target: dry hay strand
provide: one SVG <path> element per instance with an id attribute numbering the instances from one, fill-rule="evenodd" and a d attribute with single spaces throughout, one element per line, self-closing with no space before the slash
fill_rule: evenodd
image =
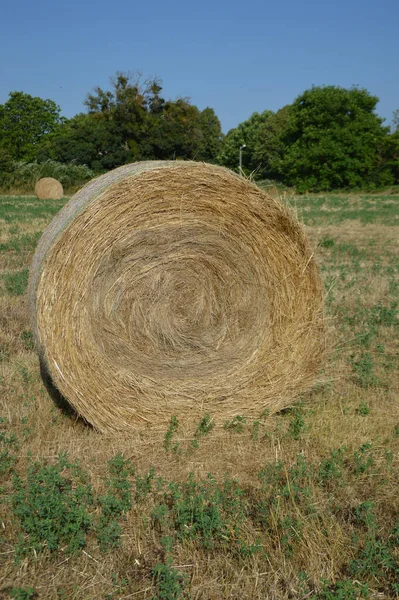
<path id="1" fill-rule="evenodd" d="M 45 177 L 40 179 L 36 184 L 35 189 L 35 193 L 38 199 L 50 199 L 57 200 L 63 198 L 63 188 L 61 183 L 57 180 L 53 178 L 49 177 Z"/>
<path id="2" fill-rule="evenodd" d="M 208 412 L 224 420 L 238 414 L 256 417 L 266 408 L 273 412 L 292 404 L 293 399 L 313 382 L 325 347 L 322 302 L 322 285 L 310 245 L 292 212 L 247 180 L 223 168 L 200 163 L 151 161 L 123 166 L 90 182 L 72 198 L 45 231 L 34 258 L 29 285 L 30 306 L 37 349 L 55 386 L 82 417 L 101 432 L 164 426 L 174 414 L 187 423 Z"/>

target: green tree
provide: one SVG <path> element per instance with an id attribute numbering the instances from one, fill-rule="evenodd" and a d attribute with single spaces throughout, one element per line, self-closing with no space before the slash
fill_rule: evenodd
<path id="1" fill-rule="evenodd" d="M 386 141 L 385 150 L 385 163 L 391 174 L 393 179 L 393 183 L 399 184 L 399 127 L 396 132 L 389 135 Z"/>
<path id="2" fill-rule="evenodd" d="M 280 179 L 281 162 L 284 155 L 285 147 L 282 137 L 288 122 L 289 117 L 290 105 L 287 105 L 271 115 L 261 124 L 254 148 L 254 162 L 259 165 L 259 173 L 263 178 L 274 179 Z"/>
<path id="3" fill-rule="evenodd" d="M 238 171 L 239 154 L 239 147 L 245 144 L 246 146 L 242 153 L 242 158 L 243 170 L 247 173 L 255 172 L 260 176 L 264 174 L 261 172 L 262 166 L 256 156 L 256 151 L 260 144 L 260 138 L 262 129 L 264 125 L 273 114 L 272 111 L 266 110 L 261 113 L 254 112 L 246 121 L 239 124 L 237 128 L 231 129 L 227 134 L 224 140 L 221 151 L 218 157 L 218 162 L 223 165 L 233 170 Z"/>
<path id="4" fill-rule="evenodd" d="M 154 80 L 143 85 L 140 80 L 140 75 L 134 75 L 118 72 L 115 77 L 111 78 L 112 91 L 105 91 L 97 87 L 94 93 L 87 96 L 85 104 L 90 114 L 102 117 L 103 126 L 106 122 L 108 132 L 115 138 L 115 142 L 120 147 L 114 160 L 120 164 L 140 159 L 139 143 L 146 128 L 147 112 L 154 93 L 161 90 Z M 121 149 L 124 149 L 123 158 L 121 163 Z"/>
<path id="5" fill-rule="evenodd" d="M 201 139 L 196 157 L 197 160 L 213 163 L 216 162 L 217 158 L 222 146 L 223 139 L 223 135 L 219 119 L 215 113 L 214 109 L 208 107 L 199 113 L 199 124 L 201 131 Z"/>
<path id="6" fill-rule="evenodd" d="M 15 91 L 9 94 L 9 98 L 5 104 L 0 106 L 0 145 L 13 159 L 31 161 L 36 159 L 40 146 L 47 135 L 57 130 L 62 122 L 60 115 L 60 107 L 54 102 L 48 99 L 44 100 L 24 93 Z"/>
<path id="7" fill-rule="evenodd" d="M 212 108 L 207 108 L 201 112 L 185 98 L 180 98 L 174 101 L 164 101 L 161 84 L 155 79 L 142 83 L 140 76 L 130 76 L 121 72 L 111 79 L 111 89 L 107 90 L 97 87 L 86 99 L 87 114 L 81 114 L 64 123 L 54 135 L 49 136 L 40 153 L 40 160 L 48 158 L 63 162 L 75 161 L 84 164 L 97 171 L 110 169 L 129 162 L 148 159 L 190 159 L 214 162 L 221 144 L 222 135 L 220 123 Z"/>
<path id="8" fill-rule="evenodd" d="M 100 113 L 90 113 L 77 115 L 63 124 L 55 134 L 47 136 L 38 154 L 38 158 L 41 162 L 49 158 L 64 163 L 74 162 L 86 165 L 95 171 L 102 171 L 114 168 L 129 161 L 129 150 L 126 146 L 120 132 L 112 120 L 107 119 Z"/>
<path id="9" fill-rule="evenodd" d="M 392 134 L 393 133 L 399 132 L 399 109 L 396 109 L 393 113 L 393 117 L 391 125 Z"/>
<path id="10" fill-rule="evenodd" d="M 133 76 L 119 72 L 111 80 L 111 89 L 107 90 L 97 87 L 86 99 L 87 114 L 78 114 L 66 123 L 47 141 L 40 154 L 40 159 L 49 158 L 63 162 L 75 161 L 80 164 L 84 164 L 97 171 L 108 170 L 129 162 L 142 158 L 139 146 L 146 132 L 149 115 L 157 113 L 164 102 L 160 95 L 161 88 L 155 80 L 142 84 L 139 75 Z"/>
<path id="11" fill-rule="evenodd" d="M 285 149 L 279 168 L 280 174 L 286 183 L 296 186 L 298 191 L 372 187 L 392 183 L 392 175 L 384 160 L 384 149 L 389 129 L 382 126 L 382 120 L 374 111 L 379 98 L 371 95 L 367 90 L 355 88 L 348 89 L 332 86 L 314 87 L 300 95 L 290 107 L 288 121 L 281 137 Z"/>
<path id="12" fill-rule="evenodd" d="M 199 154 L 203 137 L 200 122 L 200 111 L 185 98 L 181 98 L 174 101 L 168 101 L 164 103 L 162 110 L 147 120 L 147 128 L 140 145 L 141 153 L 144 158 L 165 160 L 182 159 L 197 159 Z"/>

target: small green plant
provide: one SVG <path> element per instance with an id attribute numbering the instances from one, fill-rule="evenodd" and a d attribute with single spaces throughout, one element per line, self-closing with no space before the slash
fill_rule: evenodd
<path id="1" fill-rule="evenodd" d="M 252 431 L 252 437 L 253 441 L 258 441 L 259 437 L 260 428 L 263 423 L 264 419 L 265 419 L 269 416 L 270 412 L 267 408 L 261 414 L 258 419 L 255 420 L 253 424 Z M 266 433 L 265 436 L 263 437 L 266 437 Z"/>
<path id="2" fill-rule="evenodd" d="M 30 587 L 26 588 L 22 588 L 16 587 L 18 588 L 12 588 L 9 590 L 9 594 L 13 600 L 34 600 L 34 599 L 39 597 L 39 594 L 35 592 L 34 588 Z"/>
<path id="3" fill-rule="evenodd" d="M 18 271 L 12 272 L 6 272 L 1 275 L 4 281 L 5 287 L 9 295 L 16 296 L 22 295 L 25 293 L 27 286 L 29 271 L 26 267 L 23 269 Z"/>
<path id="4" fill-rule="evenodd" d="M 171 559 L 169 559 L 164 563 L 159 563 L 154 566 L 152 570 L 152 575 L 157 589 L 156 596 L 153 597 L 153 600 L 178 600 L 183 598 L 184 586 L 184 577 L 174 568 L 173 568 Z"/>
<path id="5" fill-rule="evenodd" d="M 280 542 L 285 555 L 288 557 L 292 557 L 294 553 L 296 542 L 300 539 L 302 534 L 303 524 L 298 519 L 287 516 L 280 521 L 281 535 Z"/>
<path id="6" fill-rule="evenodd" d="M 368 442 L 360 446 L 359 450 L 354 452 L 354 475 L 360 475 L 365 473 L 368 471 L 374 466 L 375 462 L 372 449 L 372 444 Z"/>
<path id="7" fill-rule="evenodd" d="M 247 504 L 244 492 L 238 485 L 236 481 L 226 476 L 224 483 L 218 483 L 211 474 L 201 481 L 196 481 L 193 474 L 190 474 L 187 480 L 182 483 L 170 482 L 164 494 L 163 502 L 154 507 L 151 517 L 157 529 L 164 532 L 174 532 L 174 536 L 179 540 L 192 540 L 201 545 L 204 550 L 208 551 L 230 543 L 237 549 L 244 540 L 240 540 L 240 528 L 247 514 Z"/>
<path id="8" fill-rule="evenodd" d="M 73 553 L 86 545 L 86 535 L 91 526 L 92 519 L 87 509 L 93 502 L 92 490 L 86 475 L 77 464 L 70 463 L 65 455 L 60 455 L 55 464 L 42 464 L 38 462 L 29 465 L 25 480 L 18 475 L 14 475 L 11 504 L 14 515 L 18 518 L 22 529 L 27 538 L 22 537 L 16 548 L 17 556 L 25 555 L 29 549 L 39 552 L 46 548 L 51 551 L 57 551 L 62 544 L 68 553 Z"/>
<path id="9" fill-rule="evenodd" d="M 172 447 L 172 441 L 174 436 L 178 429 L 179 425 L 177 417 L 174 415 L 172 415 L 169 426 L 164 438 L 164 446 L 166 453 L 171 449 L 177 451 L 179 447 L 179 443 L 175 443 Z"/>
<path id="10" fill-rule="evenodd" d="M 148 494 L 152 492 L 154 483 L 155 475 L 155 468 L 151 467 L 148 473 L 144 476 L 138 475 L 136 476 L 135 485 L 136 490 L 135 495 L 136 501 L 142 501 L 147 498 Z"/>
<path id="11" fill-rule="evenodd" d="M 373 357 L 369 352 L 361 352 L 359 356 L 351 355 L 350 362 L 352 366 L 353 371 L 355 374 L 354 380 L 359 386 L 363 388 L 367 388 L 378 385 L 379 381 L 375 375 L 374 372 L 375 365 Z"/>
<path id="12" fill-rule="evenodd" d="M 241 433 L 244 431 L 244 427 L 246 424 L 246 418 L 243 416 L 237 415 L 231 420 L 225 422 L 224 425 L 224 429 L 235 432 L 236 433 Z"/>
<path id="13" fill-rule="evenodd" d="M 316 595 L 312 595 L 309 600 L 368 600 L 370 596 L 368 585 L 357 582 L 353 582 L 352 580 L 345 580 L 334 583 L 327 581 L 323 581 L 323 589 Z"/>
<path id="14" fill-rule="evenodd" d="M 356 507 L 354 513 L 358 522 L 366 528 L 366 534 L 360 543 L 357 556 L 349 565 L 349 570 L 352 575 L 357 578 L 364 576 L 373 576 L 375 580 L 379 581 L 385 592 L 396 592 L 399 579 L 399 559 L 396 552 L 398 539 L 397 534 L 399 530 L 396 528 L 392 531 L 387 540 L 382 537 L 379 533 L 379 528 L 376 516 L 374 512 L 374 504 L 370 501 L 366 501 Z"/>
<path id="15" fill-rule="evenodd" d="M 332 484 L 340 486 L 344 485 L 345 481 L 344 468 L 344 459 L 346 451 L 346 446 L 335 450 L 330 451 L 330 456 L 322 460 L 318 472 L 318 477 L 321 484 L 324 485 Z"/>
<path id="16" fill-rule="evenodd" d="M 287 471 L 286 483 L 281 489 L 282 493 L 287 499 L 291 499 L 296 503 L 303 503 L 306 508 L 308 506 L 313 494 L 311 483 L 313 479 L 313 468 L 302 454 L 299 454 L 295 463 Z"/>
<path id="17" fill-rule="evenodd" d="M 152 576 L 157 589 L 157 595 L 151 600 L 179 600 L 183 597 L 186 580 L 185 576 L 179 573 L 173 566 L 173 558 L 172 554 L 173 548 L 173 538 L 170 536 L 165 536 L 160 540 L 165 552 L 165 557 L 164 562 L 156 564 L 152 570 Z"/>
<path id="18" fill-rule="evenodd" d="M 267 464 L 264 468 L 260 470 L 258 474 L 258 478 L 263 486 L 270 488 L 279 487 L 284 484 L 286 480 L 285 471 L 285 466 L 283 461 L 279 460 L 274 463 Z"/>
<path id="19" fill-rule="evenodd" d="M 304 419 L 303 412 L 301 408 L 298 406 L 288 411 L 292 414 L 292 418 L 290 421 L 287 433 L 288 436 L 296 440 L 299 440 L 301 436 L 308 428 Z"/>
<path id="20" fill-rule="evenodd" d="M 35 344 L 34 346 L 34 341 L 32 332 L 28 330 L 24 330 L 20 335 L 20 338 L 22 341 L 26 350 L 34 350 Z"/>
<path id="21" fill-rule="evenodd" d="M 209 414 L 205 414 L 199 423 L 194 434 L 194 438 L 191 443 L 192 447 L 197 448 L 199 439 L 207 435 L 211 432 L 215 425 L 213 418 Z"/>
<path id="22" fill-rule="evenodd" d="M 364 416 L 368 416 L 370 413 L 370 409 L 369 405 L 365 402 L 362 402 L 358 408 L 356 409 L 356 413 L 359 415 Z"/>
<path id="23" fill-rule="evenodd" d="M 167 527 L 169 516 L 169 510 L 167 504 L 158 504 L 154 506 L 154 507 L 151 513 L 151 517 L 154 523 L 161 531 L 166 529 Z"/>
<path id="24" fill-rule="evenodd" d="M 109 475 L 104 482 L 108 493 L 99 497 L 98 501 L 101 508 L 101 514 L 96 528 L 97 538 L 100 548 L 104 552 L 120 545 L 121 527 L 118 520 L 122 515 L 131 509 L 132 505 L 132 500 L 131 493 L 132 485 L 128 479 L 130 475 L 134 474 L 134 470 L 130 463 L 124 459 L 121 454 L 118 454 L 108 462 Z"/>
<path id="25" fill-rule="evenodd" d="M 128 585 L 130 581 L 126 578 L 120 578 L 117 572 L 111 572 L 112 588 L 112 593 L 106 594 L 105 600 L 113 600 L 121 596 Z"/>
<path id="26" fill-rule="evenodd" d="M 335 240 L 327 236 L 324 236 L 320 241 L 320 246 L 324 248 L 332 248 L 335 244 Z"/>
<path id="27" fill-rule="evenodd" d="M 16 437 L 14 433 L 8 433 L 5 431 L 0 431 L 0 477 L 7 476 L 12 472 L 16 459 L 16 454 L 15 454 L 19 447 L 18 439 Z"/>
<path id="28" fill-rule="evenodd" d="M 10 353 L 9 344 L 3 343 L 1 344 L 0 345 L 0 362 L 5 362 L 9 360 L 10 358 Z"/>
<path id="29" fill-rule="evenodd" d="M 398 302 L 391 302 L 390 306 L 385 306 L 380 302 L 371 308 L 370 315 L 370 322 L 377 325 L 381 325 L 386 327 L 399 326 L 398 313 Z"/>

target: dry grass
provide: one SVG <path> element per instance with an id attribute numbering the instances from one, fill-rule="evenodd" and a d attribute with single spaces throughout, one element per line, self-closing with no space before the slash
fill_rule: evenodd
<path id="1" fill-rule="evenodd" d="M 100 431 L 166 426 L 173 414 L 194 423 L 209 411 L 226 419 L 242 412 L 255 418 L 265 409 L 278 410 L 291 404 L 294 398 L 313 382 L 325 348 L 322 308 L 322 287 L 310 244 L 289 210 L 251 183 L 223 168 L 197 163 L 148 163 L 125 166 L 96 180 L 77 194 L 44 234 L 37 251 L 31 277 L 31 299 L 34 328 L 43 361 L 55 385 L 77 412 Z"/>
<path id="2" fill-rule="evenodd" d="M 363 226 L 346 222 L 339 226 L 310 226 L 306 232 L 317 247 L 317 257 L 327 289 L 327 313 L 337 349 L 324 370 L 328 383 L 302 395 L 296 408 L 260 419 L 257 434 L 249 418 L 242 428 L 223 428 L 224 418 L 215 417 L 219 426 L 200 438 L 195 438 L 195 426 L 178 427 L 166 452 L 164 445 L 166 430 L 114 435 L 100 434 L 56 407 L 41 382 L 37 357 L 30 338 L 26 295 L 13 295 L 1 279 L 0 312 L 1 317 L 0 408 L 1 497 L 0 512 L 0 595 L 5 598 L 29 598 L 19 590 L 33 589 L 39 599 L 143 599 L 162 598 L 154 567 L 172 559 L 172 568 L 188 577 L 181 595 L 163 596 L 168 599 L 190 596 L 194 599 L 294 599 L 330 600 L 346 598 L 396 598 L 389 559 L 399 561 L 398 546 L 392 533 L 398 518 L 399 452 L 399 361 L 397 313 L 393 307 L 399 296 L 399 257 L 396 228 L 376 223 Z M 80 462 L 91 483 L 97 499 L 106 492 L 107 461 L 119 453 L 135 466 L 136 474 L 126 478 L 132 483 L 133 507 L 120 517 L 121 530 L 120 546 L 108 552 L 101 551 L 95 531 L 89 533 L 84 551 L 70 555 L 63 544 L 55 552 L 33 550 L 31 538 L 12 509 L 15 493 L 12 477 L 17 473 L 25 482 L 27 469 L 32 462 L 54 465 L 60 453 L 67 453 L 70 462 Z M 139 497 L 140 481 L 153 468 L 166 484 L 183 485 L 193 473 L 195 482 L 203 482 L 211 472 L 220 487 L 227 473 L 236 480 L 247 507 L 242 525 L 227 518 L 238 509 L 232 502 L 223 514 L 228 524 L 227 541 L 215 537 L 215 548 L 208 548 L 200 537 L 185 537 L 156 523 L 151 515 L 164 501 L 172 512 L 177 505 L 163 488 Z M 7 249 L 2 254 L 1 272 L 16 273 L 30 264 L 32 252 Z M 20 220 L 18 233 L 12 233 L 13 223 L 1 222 L 2 244 L 33 230 L 31 222 Z M 339 469 L 336 475 L 320 480 L 320 472 L 333 451 L 345 448 L 341 467 L 338 459 L 329 466 Z M 263 484 L 258 475 L 267 468 L 276 469 L 283 465 L 275 483 Z M 168 554 L 161 539 L 173 536 L 172 555 Z M 266 522 L 261 522 L 260 501 L 268 502 Z M 262 546 L 260 551 L 236 550 L 242 544 Z M 312 473 L 294 474 L 302 460 Z M 96 520 L 102 513 L 99 501 L 91 509 Z M 16 563 L 18 540 L 22 540 L 24 552 Z M 373 517 L 378 522 L 378 535 L 373 537 Z M 7 451 L 15 462 L 7 471 Z M 358 582 L 368 585 L 369 592 L 361 591 Z M 207 494 L 208 507 L 218 503 Z M 43 229 L 44 221 L 37 219 L 37 230 Z M 362 550 L 367 549 L 371 557 L 368 563 Z M 65 483 L 73 477 L 65 471 Z"/>

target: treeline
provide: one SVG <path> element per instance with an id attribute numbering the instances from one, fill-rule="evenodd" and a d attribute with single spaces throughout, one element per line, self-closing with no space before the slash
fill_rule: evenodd
<path id="1" fill-rule="evenodd" d="M 346 89 L 334 86 L 314 87 L 300 95 L 295 101 L 274 113 L 268 110 L 253 115 L 223 136 L 219 118 L 209 106 L 201 111 L 186 98 L 167 100 L 162 96 L 162 88 L 157 80 L 142 81 L 119 72 L 112 80 L 109 91 L 98 88 L 85 99 L 86 112 L 67 119 L 61 117 L 60 107 L 53 101 L 36 98 L 22 92 L 12 92 L 4 105 L 0 105 L 0 185 L 14 185 L 21 173 L 32 173 L 35 178 L 58 171 L 68 186 L 78 182 L 75 177 L 84 179 L 127 163 L 142 160 L 193 160 L 217 163 L 237 171 L 239 151 L 241 146 L 243 171 L 257 178 L 275 180 L 297 188 L 299 192 L 350 188 L 371 189 L 399 183 L 399 111 L 395 112 L 393 129 L 386 127 L 375 111 L 378 99 L 366 90 L 357 88 Z"/>

